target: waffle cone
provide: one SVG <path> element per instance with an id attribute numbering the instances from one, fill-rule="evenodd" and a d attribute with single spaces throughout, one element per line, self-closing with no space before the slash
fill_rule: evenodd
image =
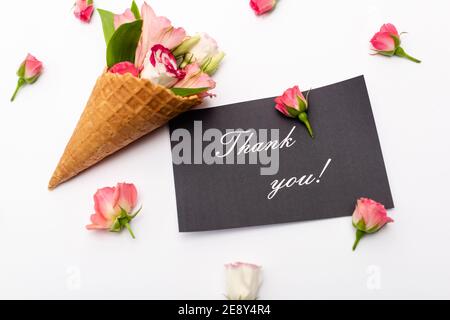
<path id="1" fill-rule="evenodd" d="M 68 180 L 124 147 L 161 126 L 178 115 L 201 103 L 201 99 L 197 96 L 185 97 L 176 96 L 169 90 L 144 79 L 136 78 L 129 74 L 123 75 L 104 73 L 98 79 L 87 104 L 57 166 L 49 183 L 49 189 L 53 189 L 62 183 Z"/>

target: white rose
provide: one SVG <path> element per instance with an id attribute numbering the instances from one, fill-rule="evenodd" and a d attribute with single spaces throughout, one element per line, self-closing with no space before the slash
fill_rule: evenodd
<path id="1" fill-rule="evenodd" d="M 202 33 L 197 36 L 200 36 L 200 40 L 190 51 L 194 61 L 201 65 L 211 58 L 219 53 L 219 49 L 216 41 L 206 33 Z"/>
<path id="2" fill-rule="evenodd" d="M 256 300 L 258 296 L 259 289 L 261 285 L 261 267 L 253 264 L 243 263 L 239 262 L 225 265 L 226 271 L 226 288 L 227 292 L 226 295 L 229 300 Z"/>

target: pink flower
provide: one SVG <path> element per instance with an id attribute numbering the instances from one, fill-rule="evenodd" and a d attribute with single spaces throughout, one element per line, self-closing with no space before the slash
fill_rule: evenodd
<path id="1" fill-rule="evenodd" d="M 238 262 L 225 265 L 226 275 L 226 291 L 227 289 L 226 297 L 230 300 L 255 300 L 258 298 L 258 294 L 261 284 L 261 267 L 256 265 L 247 263 Z"/>
<path id="2" fill-rule="evenodd" d="M 276 4 L 276 0 L 251 0 L 250 3 L 251 8 L 253 9 L 256 15 L 261 15 L 270 11 L 274 8 Z"/>
<path id="3" fill-rule="evenodd" d="M 114 28 L 117 29 L 123 24 L 127 23 L 134 22 L 136 19 L 133 13 L 130 9 L 126 9 L 124 13 L 119 15 L 114 15 Z"/>
<path id="4" fill-rule="evenodd" d="M 139 71 L 135 66 L 133 63 L 129 62 L 125 61 L 127 62 L 121 62 L 115 65 L 108 70 L 109 72 L 123 75 L 127 73 L 129 73 L 134 76 L 137 77 L 139 77 Z"/>
<path id="5" fill-rule="evenodd" d="M 177 88 L 209 88 L 208 90 L 214 89 L 216 85 L 215 81 L 206 73 L 201 71 L 200 67 L 196 62 L 187 66 L 184 70 L 186 72 L 186 76 L 181 80 L 176 83 L 174 87 Z M 211 94 L 205 92 L 199 95 L 200 97 L 211 96 Z"/>
<path id="6" fill-rule="evenodd" d="M 380 29 L 380 31 L 375 34 L 370 41 L 373 50 L 378 54 L 390 57 L 395 55 L 397 56 L 406 58 L 417 63 L 421 61 L 407 54 L 401 46 L 400 34 L 399 33 L 394 25 L 389 23 L 383 25 Z"/>
<path id="7" fill-rule="evenodd" d="M 76 0 L 74 11 L 74 16 L 83 22 L 89 23 L 91 19 L 94 9 L 93 0 Z"/>
<path id="8" fill-rule="evenodd" d="M 284 92 L 282 96 L 276 98 L 275 100 L 276 104 L 275 108 L 284 115 L 288 117 L 294 118 L 298 118 L 306 127 L 311 137 L 313 137 L 313 131 L 309 121 L 307 113 L 308 107 L 308 99 L 304 97 L 298 86 L 293 87 L 288 89 Z"/>
<path id="9" fill-rule="evenodd" d="M 352 220 L 353 226 L 357 229 L 356 236 L 356 240 L 352 249 L 355 250 L 360 240 L 366 233 L 369 234 L 374 233 L 378 231 L 388 223 L 394 222 L 392 221 L 394 220 L 387 216 L 386 208 L 381 204 L 373 200 L 366 198 L 362 198 L 357 201 L 355 210 L 353 214 Z"/>
<path id="10" fill-rule="evenodd" d="M 38 60 L 32 55 L 28 54 L 25 60 L 21 64 L 17 72 L 17 76 L 19 77 L 17 85 L 14 93 L 10 101 L 14 101 L 15 98 L 20 88 L 26 84 L 32 84 L 37 81 L 41 74 L 43 70 L 43 66 L 42 62 Z"/>
<path id="11" fill-rule="evenodd" d="M 118 183 L 116 187 L 107 187 L 97 190 L 94 196 L 95 208 L 95 214 L 91 215 L 91 223 L 85 227 L 89 230 L 108 230 L 112 232 L 120 232 L 124 227 L 127 228 L 133 238 L 135 238 L 133 233 L 129 224 L 133 220 L 140 210 L 133 214 L 130 214 L 136 205 L 137 199 L 137 191 L 134 184 Z"/>
<path id="12" fill-rule="evenodd" d="M 141 14 L 143 21 L 143 26 L 142 35 L 137 48 L 136 55 L 136 59 L 135 63 L 138 68 L 142 66 L 148 53 L 154 45 L 159 44 L 171 50 L 178 46 L 183 41 L 186 36 L 186 31 L 182 28 L 174 28 L 171 24 L 170 20 L 164 17 L 157 17 L 154 11 L 145 1 L 141 10 Z"/>
<path id="13" fill-rule="evenodd" d="M 147 79 L 155 83 L 169 88 L 173 86 L 178 81 L 184 78 L 187 73 L 183 70 L 178 68 L 176 59 L 175 58 L 169 49 L 159 44 L 153 46 L 146 57 L 143 70 L 141 74 L 141 78 Z"/>

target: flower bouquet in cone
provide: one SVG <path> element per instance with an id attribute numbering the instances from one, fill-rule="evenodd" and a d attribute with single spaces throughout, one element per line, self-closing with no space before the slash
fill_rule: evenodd
<path id="1" fill-rule="evenodd" d="M 165 124 L 171 119 L 201 103 L 203 98 L 212 95 L 209 91 L 216 86 L 211 76 L 217 69 L 225 54 L 218 49 L 217 43 L 206 34 L 198 34 L 194 36 L 187 36 L 184 28 L 174 28 L 166 17 L 157 17 L 150 5 L 144 3 L 140 11 L 134 0 L 132 6 L 122 14 L 116 15 L 111 12 L 99 9 L 107 48 L 107 67 L 97 81 L 89 99 L 69 142 L 49 183 L 49 189 L 54 188 L 129 144 Z"/>

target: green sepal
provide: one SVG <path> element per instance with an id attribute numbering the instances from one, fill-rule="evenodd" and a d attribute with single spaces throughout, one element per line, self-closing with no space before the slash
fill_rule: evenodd
<path id="1" fill-rule="evenodd" d="M 185 40 L 178 46 L 173 50 L 172 49 L 172 54 L 176 57 L 178 57 L 186 54 L 196 45 L 197 45 L 201 38 L 199 35 L 195 35 L 195 36 L 189 38 Z"/>
<path id="2" fill-rule="evenodd" d="M 97 9 L 98 12 L 100 16 L 102 23 L 103 32 L 106 45 L 108 45 L 109 42 L 111 38 L 115 31 L 114 22 L 114 13 L 111 12 L 106 10 L 101 9 Z"/>
<path id="3" fill-rule="evenodd" d="M 219 53 L 215 55 L 208 59 L 207 60 L 204 64 L 203 62 L 201 69 L 206 73 L 211 76 L 217 71 L 221 62 L 225 56 L 225 53 L 223 52 L 219 52 Z"/>
<path id="4" fill-rule="evenodd" d="M 306 102 L 299 96 L 297 96 L 297 99 L 299 107 L 299 113 L 302 113 L 307 111 L 308 106 Z"/>
<path id="5" fill-rule="evenodd" d="M 385 56 L 390 57 L 394 56 L 396 51 L 394 50 L 392 51 L 377 51 L 377 55 L 378 54 Z"/>
<path id="6" fill-rule="evenodd" d="M 122 208 L 120 208 L 121 210 L 119 214 L 116 218 L 113 224 L 108 231 L 113 232 L 119 232 L 126 228 L 129 232 L 133 239 L 135 239 L 134 233 L 133 232 L 130 226 L 130 222 L 137 216 L 142 209 L 142 206 L 138 211 L 133 214 L 128 214 L 126 210 Z"/>
<path id="7" fill-rule="evenodd" d="M 136 19 L 139 20 L 141 19 L 141 17 L 139 9 L 135 1 L 133 0 L 131 7 L 131 9 L 130 9 Z"/>
<path id="8" fill-rule="evenodd" d="M 25 77 L 24 81 L 25 80 L 27 84 L 32 84 L 36 82 L 40 76 L 42 74 L 37 74 L 36 76 L 26 79 Z"/>
<path id="9" fill-rule="evenodd" d="M 203 88 L 170 88 L 170 89 L 174 94 L 178 96 L 185 97 L 196 95 L 203 93 L 209 90 L 208 86 Z"/>
<path id="10" fill-rule="evenodd" d="M 297 118 L 299 116 L 300 112 L 296 109 L 292 107 L 286 106 L 287 112 L 288 110 L 289 115 L 295 118 Z"/>
<path id="11" fill-rule="evenodd" d="M 17 71 L 17 76 L 20 78 L 24 78 L 25 74 L 25 62 L 23 62 L 20 66 L 18 70 Z"/>
<path id="12" fill-rule="evenodd" d="M 395 48 L 398 48 L 400 46 L 401 42 L 400 38 L 394 35 L 391 35 L 392 39 L 393 39 L 395 44 Z"/>
<path id="13" fill-rule="evenodd" d="M 107 46 L 107 64 L 108 68 L 110 68 L 119 62 L 123 62 L 127 61 L 133 63 L 135 62 L 135 56 L 138 43 L 142 32 L 142 28 L 143 20 L 137 20 L 130 23 L 126 23 L 120 26 L 114 33 L 111 37 Z"/>

